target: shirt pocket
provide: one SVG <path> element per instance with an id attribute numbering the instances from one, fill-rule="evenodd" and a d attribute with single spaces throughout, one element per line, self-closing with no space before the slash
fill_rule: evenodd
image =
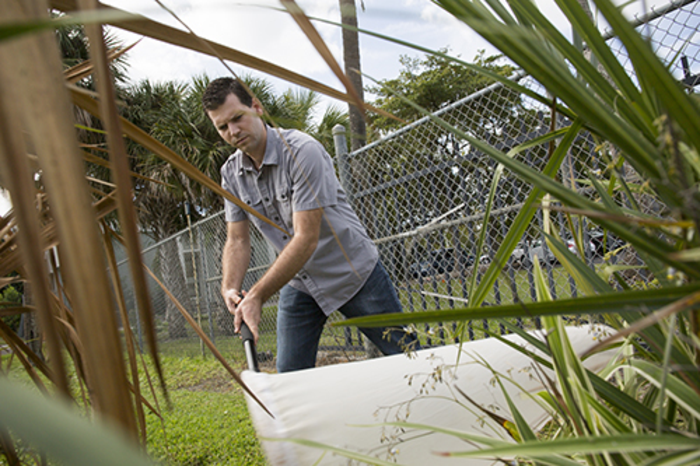
<path id="1" fill-rule="evenodd" d="M 248 191 L 242 196 L 241 200 L 250 207 L 264 216 L 266 214 L 264 208 L 262 200 L 258 192 L 254 191 Z M 258 218 L 248 213 L 248 217 L 257 225 L 260 221 Z"/>
<path id="2" fill-rule="evenodd" d="M 292 199 L 293 193 L 292 189 L 287 185 L 280 186 L 276 196 L 277 204 L 281 218 L 281 220 L 286 226 L 290 226 L 294 223 L 292 221 L 293 213 L 293 203 Z"/>

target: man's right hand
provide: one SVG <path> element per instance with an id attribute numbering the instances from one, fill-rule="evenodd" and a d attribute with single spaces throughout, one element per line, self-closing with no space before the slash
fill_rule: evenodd
<path id="1" fill-rule="evenodd" d="M 243 300 L 242 295 L 240 291 L 235 289 L 228 289 L 222 291 L 222 297 L 223 297 L 228 310 L 231 314 L 235 316 L 236 306 Z"/>
<path id="2" fill-rule="evenodd" d="M 258 344 L 258 339 L 259 325 L 261 320 L 262 308 L 262 301 L 256 298 L 255 294 L 243 292 L 243 299 L 237 304 L 234 316 L 234 328 L 235 332 L 239 333 L 242 322 L 245 322 L 253 335 L 255 343 Z"/>

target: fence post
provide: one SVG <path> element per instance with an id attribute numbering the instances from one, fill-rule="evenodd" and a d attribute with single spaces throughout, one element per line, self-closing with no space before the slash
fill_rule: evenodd
<path id="1" fill-rule="evenodd" d="M 339 180 L 348 197 L 348 201 L 350 201 L 352 196 L 352 184 L 351 175 L 348 158 L 346 131 L 345 127 L 338 123 L 332 130 L 334 140 L 336 160 L 338 166 Z"/>
<path id="2" fill-rule="evenodd" d="M 197 262 L 195 246 L 191 220 L 191 205 L 189 201 L 185 201 L 184 207 L 187 221 L 190 246 L 190 253 L 193 271 L 193 280 L 195 295 L 195 302 L 197 313 L 197 323 L 200 329 L 202 328 L 199 286 L 199 280 L 197 266 Z M 206 355 L 203 340 L 200 339 L 200 349 L 203 359 Z M 187 276 L 185 272 L 185 283 L 187 279 Z"/>
<path id="3" fill-rule="evenodd" d="M 199 257 L 202 271 L 200 283 L 201 295 L 204 301 L 204 305 L 207 311 L 209 330 L 209 336 L 212 342 L 215 343 L 215 339 L 212 312 L 212 305 L 209 296 L 209 263 L 206 244 L 203 229 L 203 225 L 200 223 L 197 227 L 197 241 L 199 245 L 200 255 Z"/>
<path id="4" fill-rule="evenodd" d="M 334 140 L 335 152 L 340 184 L 345 191 L 347 196 L 348 203 L 350 203 L 352 198 L 351 174 L 349 165 L 346 132 L 345 126 L 338 124 L 333 127 L 332 132 Z M 352 330 L 347 326 L 344 332 L 345 334 L 346 346 L 352 347 Z"/>

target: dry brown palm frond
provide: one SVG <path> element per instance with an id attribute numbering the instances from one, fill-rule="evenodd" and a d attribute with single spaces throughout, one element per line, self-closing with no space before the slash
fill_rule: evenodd
<path id="1" fill-rule="evenodd" d="M 0 337 L 10 348 L 22 365 L 27 373 L 38 388 L 48 394 L 48 391 L 39 373 L 50 380 L 53 378 L 50 370 L 44 361 L 20 338 L 16 334 L 4 321 L 0 320 Z"/>
<path id="2" fill-rule="evenodd" d="M 106 5 L 100 4 L 101 9 L 118 12 L 129 19 L 108 22 L 108 24 L 131 32 L 158 40 L 174 45 L 203 53 L 212 56 L 211 48 L 224 59 L 233 61 L 247 67 L 261 71 L 271 75 L 340 100 L 349 101 L 348 96 L 332 88 L 281 67 L 255 57 L 217 43 L 208 41 L 209 46 L 203 45 L 199 39 L 193 35 L 148 19 L 142 16 L 128 13 Z M 50 0 L 51 7 L 64 12 L 69 13 L 78 9 L 78 3 L 74 0 Z"/>
<path id="3" fill-rule="evenodd" d="M 8 232 L 0 235 L 0 237 L 4 237 L 4 241 L 0 243 L 0 276 L 4 276 L 22 267 L 22 259 L 21 252 L 17 244 L 17 234 L 16 223 L 13 221 L 7 225 Z M 43 223 L 41 233 L 42 252 L 58 245 L 58 239 L 56 227 L 54 220 L 49 217 Z M 104 196 L 96 201 L 93 205 L 96 216 L 96 220 L 100 220 L 116 210 L 117 206 L 114 197 L 114 193 L 99 193 Z M 48 215 L 45 210 L 41 210 L 42 215 Z"/>
<path id="4" fill-rule="evenodd" d="M 113 237 L 121 240 L 105 221 L 101 220 L 103 235 L 103 240 L 110 269 L 110 274 L 114 288 L 118 291 L 116 295 L 120 316 L 122 320 L 131 378 L 130 390 L 140 402 L 136 403 L 137 419 L 139 424 L 141 441 L 145 444 L 146 438 L 146 424 L 144 406 L 162 420 L 159 408 L 152 405 L 143 395 L 140 387 L 139 368 L 139 360 L 136 355 L 141 356 L 135 341 L 129 320 L 124 294 L 120 278 L 112 241 Z M 147 378 L 152 397 L 157 405 L 158 397 L 152 385 L 148 367 L 141 357 L 141 369 Z"/>
<path id="5" fill-rule="evenodd" d="M 82 151 L 83 157 L 85 161 L 104 167 L 109 167 L 109 163 L 108 161 L 86 151 Z M 131 171 L 130 174 L 133 178 L 136 178 L 153 183 L 159 184 L 170 187 L 173 186 L 166 182 L 149 177 L 142 174 Z"/>
<path id="6" fill-rule="evenodd" d="M 21 277 L 3 277 L 1 278 L 0 279 L 0 289 L 13 284 L 20 283 L 24 281 Z"/>
<path id="7" fill-rule="evenodd" d="M 127 350 L 131 379 L 131 389 L 137 400 L 143 399 L 140 387 L 138 361 L 136 357 L 135 346 L 133 335 L 129 321 L 128 313 L 121 281 L 118 271 L 118 266 L 113 247 L 112 241 L 111 230 L 103 219 L 101 223 L 103 235 L 103 242 L 109 266 L 110 274 L 113 288 L 116 290 L 115 294 L 124 332 L 125 344 Z M 146 437 L 146 420 L 142 402 L 136 402 L 135 406 L 141 441 L 145 445 Z"/>
<path id="8" fill-rule="evenodd" d="M 92 405 L 98 413 L 122 426 L 127 432 L 136 433 L 136 427 L 112 300 L 112 296 L 96 219 L 73 126 L 71 106 L 65 89 L 59 50 L 52 31 L 45 31 L 0 44 L 3 64 L 3 74 L 0 83 L 5 93 L 9 88 L 13 91 L 14 117 L 27 131 L 42 170 L 42 181 L 49 200 L 55 233 L 60 244 L 61 274 L 70 296 L 76 327 L 80 340 Z M 0 3 L 0 15 L 5 19 L 24 22 L 48 18 L 48 5 L 42 0 L 25 1 L 9 0 Z M 32 250 L 42 251 L 45 245 L 38 230 L 30 248 L 19 247 L 22 258 L 19 265 L 27 263 Z M 32 205 L 28 212 L 35 212 L 34 197 L 16 189 L 11 195 L 15 205 Z M 46 333 L 47 341 L 56 340 L 57 336 Z M 49 312 L 52 306 L 48 305 L 42 312 Z M 3 108 L 9 99 L 2 98 Z"/>
<path id="9" fill-rule="evenodd" d="M 36 192 L 33 182 L 33 174 L 28 164 L 21 123 L 13 116 L 21 113 L 18 103 L 8 92 L 9 88 L 5 85 L 0 90 L 0 121 L 4 122 L 0 127 L 0 160 L 11 175 L 4 181 L 11 194 L 16 210 L 15 215 L 18 228 L 21 232 L 16 238 L 22 257 L 22 263 L 33 286 L 33 294 L 37 307 L 37 315 L 47 337 L 48 350 L 53 372 L 52 381 L 64 395 L 68 397 L 68 383 L 54 321 L 50 313 L 50 291 L 46 267 L 43 256 L 44 247 L 35 247 L 42 244 L 41 226 L 35 202 Z M 6 64 L 8 50 L 1 50 L 0 59 Z M 11 82 L 5 71 L 1 71 L 0 78 L 4 82 Z"/>
<path id="10" fill-rule="evenodd" d="M 4 452 L 7 458 L 9 466 L 13 466 L 21 464 L 19 457 L 16 450 L 9 433 L 2 431 L 0 434 L 0 451 Z"/>
<path id="11" fill-rule="evenodd" d="M 106 187 L 113 188 L 117 188 L 116 184 L 100 179 L 94 177 L 88 176 L 86 176 L 86 180 L 90 181 L 90 182 L 98 184 Z"/>
<path id="12" fill-rule="evenodd" d="M 36 311 L 36 307 L 32 306 L 9 306 L 0 308 L 0 317 L 19 315 L 20 314 L 34 312 Z M 4 302 L 0 302 L 0 305 L 6 306 L 8 303 Z"/>
<path id="13" fill-rule="evenodd" d="M 173 302 L 179 311 L 219 362 L 220 362 L 233 378 L 267 414 L 274 418 L 274 416 L 258 397 L 250 389 L 243 381 L 237 373 L 226 360 L 196 321 L 175 297 L 171 292 L 156 276 L 152 271 L 148 270 L 150 275 L 167 295 L 169 299 Z"/>
<path id="14" fill-rule="evenodd" d="M 89 406 L 89 402 L 87 393 L 88 389 L 86 386 L 87 382 L 86 370 L 84 361 L 82 354 L 84 350 L 77 332 L 73 313 L 65 303 L 70 301 L 70 297 L 65 295 L 65 291 L 60 283 L 57 280 L 54 284 L 59 294 L 54 296 L 55 317 L 60 326 L 60 333 L 64 346 L 67 350 L 77 375 L 77 380 L 80 393 L 81 406 Z M 56 269 L 52 254 L 52 266 Z"/>
<path id="15" fill-rule="evenodd" d="M 7 229 L 8 225 L 14 218 L 13 210 L 11 208 L 6 214 L 2 215 L 0 215 L 0 239 L 5 233 L 6 235 L 5 230 Z"/>
<path id="16" fill-rule="evenodd" d="M 87 60 L 65 70 L 63 71 L 67 82 L 73 84 L 94 73 L 94 69 L 92 60 Z M 126 47 L 112 48 L 108 50 L 107 56 L 107 60 L 111 62 L 119 58 L 134 47 L 139 41 L 138 41 Z"/>
<path id="17" fill-rule="evenodd" d="M 109 60 L 101 25 L 97 24 L 86 24 L 85 29 L 90 42 L 91 59 L 94 64 L 95 78 L 100 98 L 100 110 L 102 123 L 107 133 L 111 171 L 114 181 L 117 186 L 116 195 L 120 224 L 126 243 L 126 251 L 133 280 L 135 297 L 151 355 L 163 392 L 168 396 L 158 355 L 158 349 L 153 311 L 146 280 L 142 265 L 141 245 L 137 223 L 137 218 L 133 203 L 133 190 L 126 147 L 122 134 L 122 127 L 116 104 L 116 94 L 109 67 Z M 98 2 L 94 0 L 79 0 L 82 11 L 94 10 L 98 8 Z"/>

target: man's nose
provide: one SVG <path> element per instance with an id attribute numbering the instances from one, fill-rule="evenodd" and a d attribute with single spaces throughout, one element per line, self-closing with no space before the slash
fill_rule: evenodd
<path id="1" fill-rule="evenodd" d="M 231 135 L 237 135 L 239 131 L 238 125 L 233 122 L 228 122 L 228 130 Z"/>

